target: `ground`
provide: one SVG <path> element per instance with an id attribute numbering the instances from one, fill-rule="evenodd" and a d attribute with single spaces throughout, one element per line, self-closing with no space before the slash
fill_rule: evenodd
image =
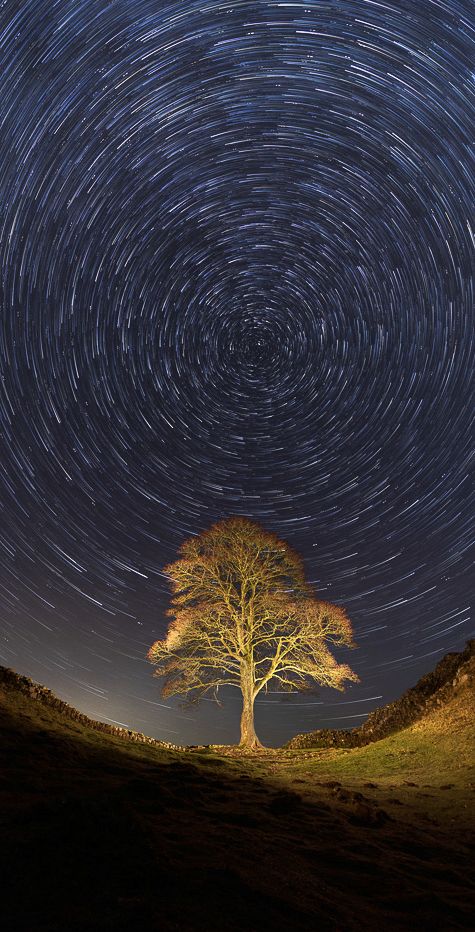
<path id="1" fill-rule="evenodd" d="M 285 750 L 248 753 L 224 747 L 172 750 L 134 744 L 58 715 L 57 711 L 13 689 L 0 690 L 2 758 L 0 785 L 2 849 L 2 913 L 8 932 L 84 932 L 88 930 L 178 930 L 184 932 L 235 930 L 382 930 L 452 930 L 473 928 L 475 897 L 474 844 L 475 726 L 466 691 L 406 730 L 364 748 L 349 750 Z"/>

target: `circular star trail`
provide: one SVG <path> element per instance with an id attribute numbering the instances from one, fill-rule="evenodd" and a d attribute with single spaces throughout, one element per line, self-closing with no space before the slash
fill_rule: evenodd
<path id="1" fill-rule="evenodd" d="M 322 724 L 349 727 L 411 684 L 447 650 L 460 648 L 470 633 L 468 594 L 473 323 L 474 82 L 473 6 L 460 0 L 334 0 L 330 2 L 156 2 L 14 1 L 0 4 L 2 71 L 0 158 L 2 291 L 1 382 L 0 662 L 39 679 L 91 714 L 177 741 L 233 741 L 237 696 L 219 713 L 209 703 L 190 720 L 174 702 L 163 708 L 144 653 L 164 631 L 167 588 L 161 570 L 184 538 L 231 514 L 246 514 L 290 541 L 304 555 L 309 577 L 323 597 L 344 603 L 353 621 L 359 648 L 349 659 L 363 681 L 344 698 L 323 695 L 319 701 L 269 699 L 257 710 L 270 743 Z"/>

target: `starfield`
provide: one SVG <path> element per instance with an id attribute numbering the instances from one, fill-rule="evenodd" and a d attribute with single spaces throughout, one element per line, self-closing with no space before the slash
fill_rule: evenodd
<path id="1" fill-rule="evenodd" d="M 20 680 L 6 679 L 3 796 L 9 930 L 206 929 L 388 929 L 454 929 L 470 927 L 473 734 L 468 716 L 471 682 L 440 682 L 437 709 L 432 686 L 474 636 L 469 606 L 472 595 L 473 484 L 475 15 L 471 0 L 0 0 L 0 664 Z M 56 695 L 61 709 L 21 690 L 22 676 Z M 64 713 L 67 705 L 106 730 Z"/>

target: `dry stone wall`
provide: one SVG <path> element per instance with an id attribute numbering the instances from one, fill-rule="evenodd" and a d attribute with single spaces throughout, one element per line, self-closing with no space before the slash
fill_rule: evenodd
<path id="1" fill-rule="evenodd" d="M 453 690 L 475 686 L 475 639 L 471 639 L 461 653 L 450 653 L 444 656 L 434 670 L 424 676 L 399 699 L 370 713 L 364 724 L 352 730 L 338 730 L 324 729 L 298 735 L 286 744 L 286 748 L 349 748 L 362 746 L 383 738 L 407 727 L 425 715 L 431 709 L 447 702 Z"/>
<path id="2" fill-rule="evenodd" d="M 14 690 L 56 711 L 62 716 L 102 733 L 134 742 L 153 746 L 164 749 L 184 749 L 170 743 L 154 739 L 138 732 L 93 720 L 59 698 L 49 689 L 33 682 L 30 678 L 17 674 L 9 668 L 0 667 L 0 688 L 7 690 Z"/>

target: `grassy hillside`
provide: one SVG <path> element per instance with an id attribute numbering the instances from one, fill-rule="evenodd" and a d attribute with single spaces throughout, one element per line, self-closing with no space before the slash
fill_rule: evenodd
<path id="1" fill-rule="evenodd" d="M 470 676 L 410 728 L 363 748 L 348 750 L 285 750 L 245 756 L 231 748 L 174 750 L 98 730 L 80 715 L 76 719 L 11 676 L 0 676 L 1 764 L 0 768 L 2 913 L 8 932 L 59 932 L 65 930 L 224 930 L 350 930 L 467 929 L 472 927 L 475 881 L 473 865 L 474 760 L 473 681 Z"/>
<path id="2" fill-rule="evenodd" d="M 474 688 L 475 672 L 475 640 L 469 640 L 461 653 L 447 653 L 437 664 L 434 670 L 426 674 L 412 687 L 396 700 L 371 712 L 363 724 L 350 730 L 337 730 L 325 729 L 297 735 L 288 742 L 286 747 L 297 749 L 323 747 L 360 747 L 381 739 L 398 732 L 426 716 L 435 708 L 449 704 L 459 689 Z"/>

